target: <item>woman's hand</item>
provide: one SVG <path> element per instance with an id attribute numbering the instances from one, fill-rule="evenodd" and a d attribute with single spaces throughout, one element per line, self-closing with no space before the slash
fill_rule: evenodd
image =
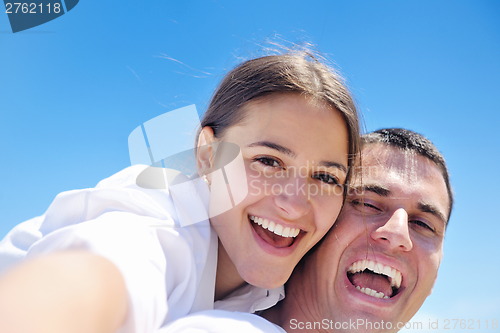
<path id="1" fill-rule="evenodd" d="M 87 252 L 68 251 L 49 254 L 25 261 L 0 277 L 0 332 L 16 333 L 20 332 L 55 333 L 79 332 L 86 333 L 91 332 L 100 333 L 114 332 L 121 326 L 125 319 L 127 308 L 127 293 L 123 278 L 119 270 L 108 260 L 100 256 Z"/>

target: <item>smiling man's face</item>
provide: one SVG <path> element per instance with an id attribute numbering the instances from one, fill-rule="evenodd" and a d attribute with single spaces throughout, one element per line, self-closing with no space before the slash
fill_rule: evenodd
<path id="1" fill-rule="evenodd" d="M 350 329 L 344 323 L 355 322 L 359 323 L 354 332 L 397 331 L 397 323 L 405 323 L 415 314 L 431 291 L 440 264 L 449 203 L 447 188 L 440 170 L 434 163 L 425 157 L 380 144 L 370 144 L 363 149 L 362 176 L 354 180 L 353 188 L 335 225 L 317 251 L 309 259 L 306 270 L 315 271 L 305 279 L 313 279 L 316 289 L 324 291 L 317 294 L 317 306 L 323 317 Z"/>

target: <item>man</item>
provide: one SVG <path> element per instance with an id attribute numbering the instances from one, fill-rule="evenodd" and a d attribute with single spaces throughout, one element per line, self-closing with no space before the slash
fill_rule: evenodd
<path id="1" fill-rule="evenodd" d="M 443 157 L 431 142 L 419 134 L 403 129 L 384 129 L 365 135 L 362 153 L 362 167 L 356 172 L 342 212 L 333 228 L 321 243 L 299 264 L 286 286 L 286 299 L 266 312 L 261 315 L 289 332 L 395 332 L 402 328 L 414 315 L 431 292 L 443 254 L 443 241 L 453 202 L 447 169 Z M 174 323 L 169 329 L 161 332 L 180 332 L 189 327 L 199 327 L 208 332 L 223 332 L 222 326 L 235 330 L 240 326 L 239 332 L 279 332 L 278 328 L 254 316 L 243 314 L 216 312 L 202 314 Z M 212 331 L 211 324 L 218 328 Z"/>

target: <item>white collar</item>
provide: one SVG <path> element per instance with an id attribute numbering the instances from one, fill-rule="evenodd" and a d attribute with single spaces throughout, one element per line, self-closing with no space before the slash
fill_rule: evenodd
<path id="1" fill-rule="evenodd" d="M 282 286 L 272 289 L 259 288 L 248 284 L 236 290 L 222 300 L 216 301 L 214 305 L 215 309 L 232 311 L 236 311 L 252 313 L 270 308 L 283 299 L 284 299 L 285 295 L 284 287 Z"/>

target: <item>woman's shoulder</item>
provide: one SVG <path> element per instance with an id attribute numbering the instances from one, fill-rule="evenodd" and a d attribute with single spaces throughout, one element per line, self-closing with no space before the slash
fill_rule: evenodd
<path id="1" fill-rule="evenodd" d="M 184 174 L 180 171 L 173 169 L 139 164 L 127 167 L 116 173 L 98 182 L 95 188 L 111 188 L 122 187 L 120 188 L 137 187 L 143 189 L 167 190 L 172 186 L 180 183 L 192 181 L 193 177 Z"/>
<path id="2" fill-rule="evenodd" d="M 144 165 L 135 165 L 124 169 L 113 175 L 101 181 L 93 188 L 67 191 L 58 194 L 43 216 L 43 221 L 41 227 L 42 234 L 47 234 L 62 227 L 96 219 L 106 214 L 116 212 L 129 214 L 136 219 L 141 218 L 155 219 L 160 224 L 171 226 L 181 226 L 193 223 L 185 223 L 186 215 L 191 216 L 195 211 L 197 222 L 202 222 L 206 214 L 205 210 L 206 194 L 198 190 L 195 185 L 181 181 L 186 177 L 176 170 L 157 168 Z M 177 191 L 168 184 L 173 184 L 173 180 L 184 185 L 179 187 L 182 191 Z M 197 210 L 191 209 L 198 206 Z M 150 183 L 145 183 L 145 179 Z"/>

